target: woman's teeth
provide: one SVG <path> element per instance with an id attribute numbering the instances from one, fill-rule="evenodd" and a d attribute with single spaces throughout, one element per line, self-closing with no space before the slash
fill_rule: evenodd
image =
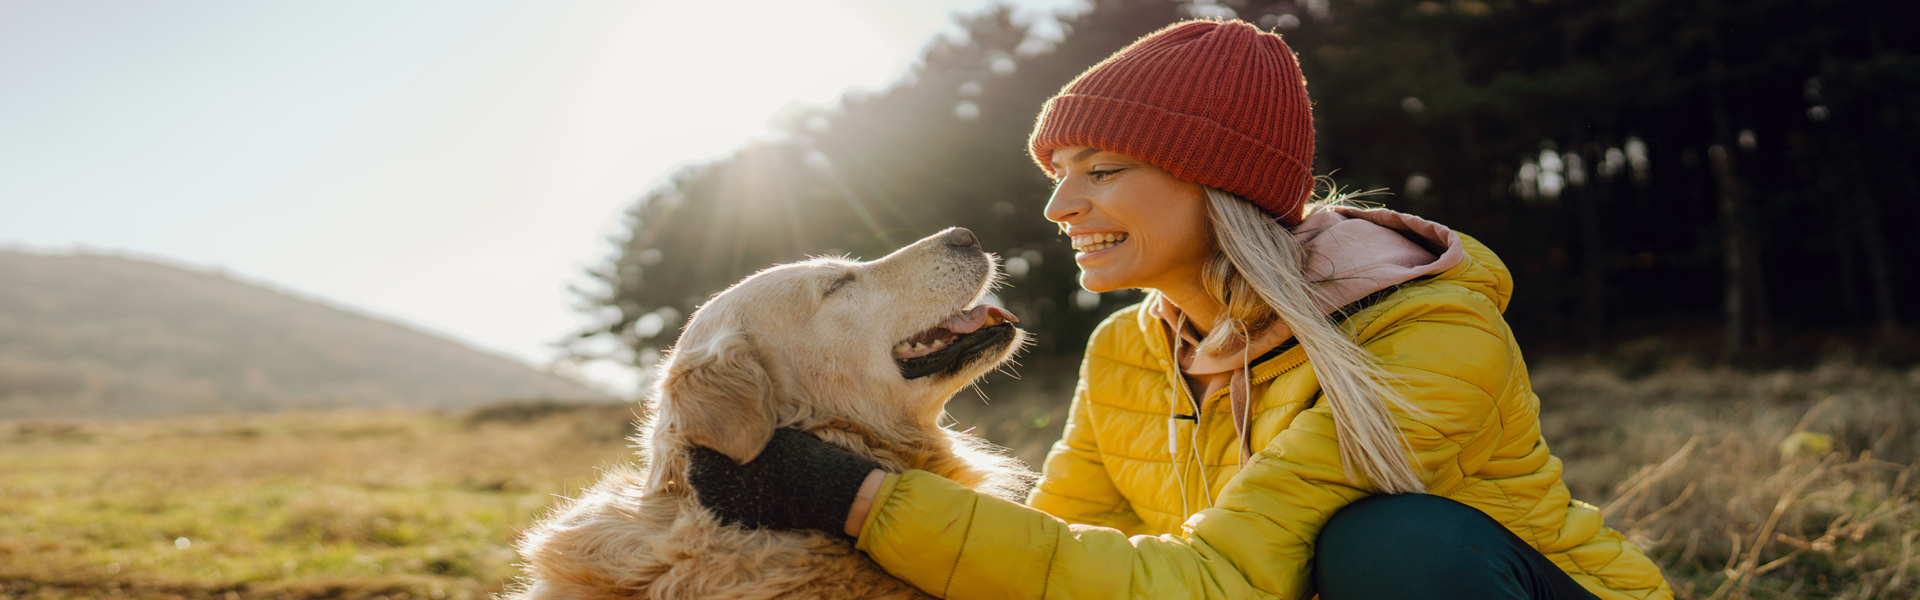
<path id="1" fill-rule="evenodd" d="M 1071 243 L 1075 250 L 1082 253 L 1089 253 L 1110 248 L 1126 240 L 1129 234 L 1124 233 L 1096 233 L 1092 234 L 1076 235 L 1071 237 Z"/>

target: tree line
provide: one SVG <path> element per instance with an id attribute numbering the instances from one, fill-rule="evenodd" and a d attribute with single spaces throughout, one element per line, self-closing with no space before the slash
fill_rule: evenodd
<path id="1" fill-rule="evenodd" d="M 774 134 L 721 159 L 681 169 L 630 205 L 613 253 L 589 271 L 596 284 L 575 290 L 594 322 L 562 342 L 572 355 L 650 362 L 704 298 L 760 268 L 817 254 L 873 258 L 947 226 L 969 226 L 1004 261 L 1010 278 L 997 297 L 1038 335 L 1037 358 L 1075 359 L 1101 317 L 1140 298 L 1136 291 L 1097 295 L 1078 290 L 1072 248 L 1041 215 L 1051 184 L 1027 156 L 1025 141 L 1041 104 L 1074 76 L 1145 33 L 1186 18 L 1238 18 L 1283 35 L 1299 56 L 1315 104 L 1316 170 L 1351 189 L 1388 191 L 1368 200 L 1435 220 L 1489 244 L 1506 262 L 1518 283 L 1508 319 L 1528 348 L 1596 350 L 1650 333 L 1708 341 L 1718 359 L 1737 364 L 1789 352 L 1805 332 L 1834 332 L 1887 342 L 1901 337 L 1902 301 L 1917 292 L 1908 262 L 1920 245 L 1905 229 L 1920 226 L 1915 150 L 1920 139 L 1920 36 L 1897 34 L 1896 3 L 1886 0 L 1217 0 L 1097 0 L 1058 18 L 1058 36 L 1040 36 L 1026 17 L 1003 5 L 956 17 L 963 34 L 931 40 L 907 75 L 881 91 L 849 93 L 834 105 L 789 111 L 773 123 Z"/>

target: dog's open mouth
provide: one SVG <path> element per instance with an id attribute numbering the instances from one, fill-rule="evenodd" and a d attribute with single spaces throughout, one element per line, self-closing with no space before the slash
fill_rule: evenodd
<path id="1" fill-rule="evenodd" d="M 915 379 L 955 368 L 967 357 L 985 349 L 993 347 L 1013 334 L 1013 322 L 1019 322 L 1016 316 L 1002 308 L 986 305 L 979 305 L 969 310 L 958 313 L 935 326 L 899 342 L 892 349 L 891 353 L 906 379 Z"/>

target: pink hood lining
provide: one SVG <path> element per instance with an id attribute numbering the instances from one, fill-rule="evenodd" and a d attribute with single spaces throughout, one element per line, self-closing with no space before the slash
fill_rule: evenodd
<path id="1" fill-rule="evenodd" d="M 1295 240 L 1306 248 L 1307 262 L 1303 270 L 1321 297 L 1315 303 L 1324 315 L 1381 290 L 1424 276 L 1438 275 L 1459 265 L 1466 254 L 1460 236 L 1445 226 L 1415 216 L 1384 209 L 1330 207 L 1312 212 L 1301 224 L 1293 228 Z M 1179 360 L 1182 371 L 1190 375 L 1211 375 L 1247 368 L 1246 357 L 1262 355 L 1294 336 L 1284 323 L 1276 323 L 1256 335 L 1247 349 L 1233 343 L 1217 352 L 1196 355 L 1191 351 L 1201 340 L 1191 326 L 1180 327 L 1182 314 L 1176 305 L 1157 293 L 1148 310 L 1178 332 L 1182 342 Z M 1219 388 L 1210 381 L 1204 399 Z"/>

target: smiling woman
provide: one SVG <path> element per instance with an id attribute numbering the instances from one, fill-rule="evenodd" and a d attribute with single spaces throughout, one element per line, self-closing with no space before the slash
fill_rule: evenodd
<path id="1" fill-rule="evenodd" d="M 1044 214 L 1048 219 L 1060 224 L 1078 253 L 1074 259 L 1081 268 L 1081 285 L 1096 294 L 1127 288 L 1175 289 L 1193 287 L 1190 293 L 1200 293 L 1201 270 L 1213 253 L 1207 242 L 1210 234 L 1203 186 L 1179 178 L 1149 162 L 1115 152 L 1083 147 L 1064 147 L 1053 151 L 1052 164 L 1059 181 Z"/>
<path id="2" fill-rule="evenodd" d="M 1058 183 L 1044 214 L 1072 238 L 1086 291 L 1149 288 L 1148 300 L 1108 316 L 1088 341 L 1068 423 L 1025 507 L 1004 503 L 929 473 L 874 470 L 863 480 L 813 477 L 807 470 L 757 468 L 757 461 L 857 472 L 842 461 L 814 460 L 819 442 L 774 445 L 744 466 L 712 460 L 715 477 L 688 476 L 702 504 L 749 526 L 835 531 L 835 523 L 888 572 L 936 596 L 949 598 L 1180 597 L 1233 598 L 1644 600 L 1672 597 L 1656 566 L 1591 506 L 1571 499 L 1539 432 L 1538 405 L 1503 313 L 1512 279 L 1497 255 L 1466 235 L 1412 215 L 1342 206 L 1337 197 L 1314 202 L 1312 106 L 1292 51 L 1280 37 L 1235 20 L 1176 24 L 1143 38 L 1078 76 L 1047 103 L 1029 141 L 1032 158 Z M 767 514 L 762 497 L 742 490 L 772 489 L 824 499 L 802 514 Z"/>

